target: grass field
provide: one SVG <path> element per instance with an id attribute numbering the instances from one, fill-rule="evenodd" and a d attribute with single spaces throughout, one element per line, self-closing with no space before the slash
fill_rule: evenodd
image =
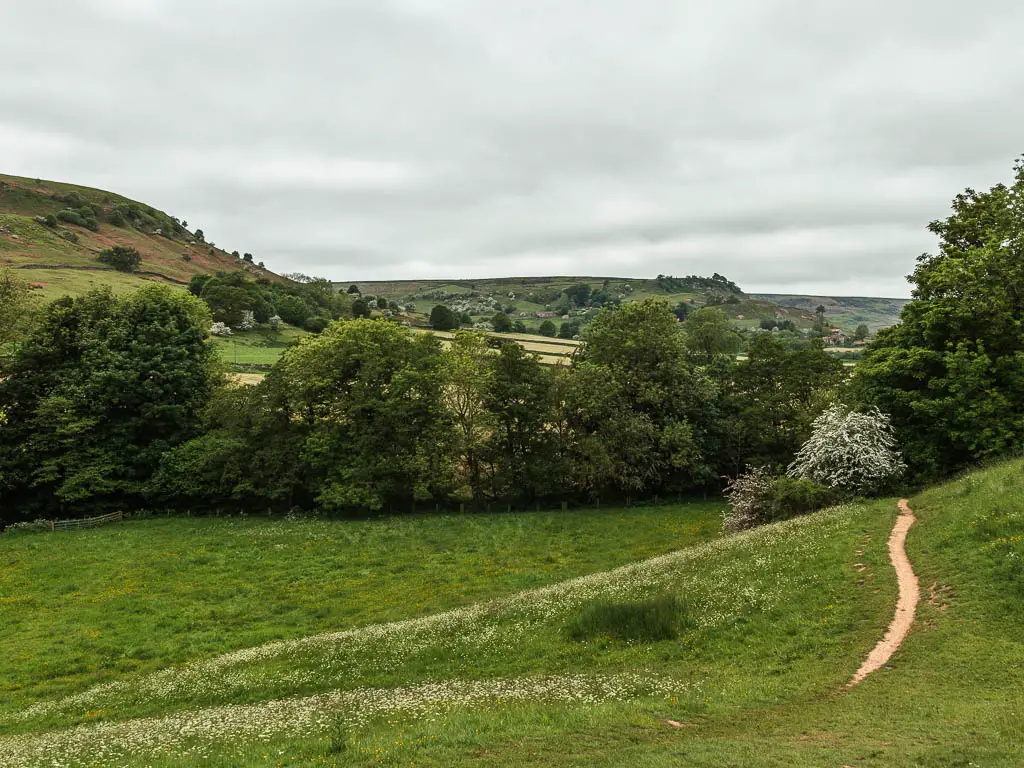
<path id="1" fill-rule="evenodd" d="M 3 619 L 19 643 L 3 674 L 26 682 L 9 686 L 0 718 L 0 765 L 228 765 L 883 766 L 1017 766 L 1024 758 L 1024 463 L 1015 460 L 926 492 L 910 500 L 920 520 L 910 532 L 908 550 L 924 591 L 914 630 L 890 664 L 850 692 L 842 687 L 891 619 L 896 590 L 884 543 L 896 515 L 893 499 L 842 508 L 720 539 L 714 505 L 507 516 L 437 516 L 357 522 L 237 520 L 153 520 L 77 534 L 19 536 L 3 541 Z M 627 641 L 602 632 L 576 639 L 581 617 L 609 603 L 630 611 L 661 595 L 678 601 L 676 637 Z M 280 642 L 219 654 L 277 638 Z M 50 672 L 46 664 L 78 665 Z"/>
<path id="2" fill-rule="evenodd" d="M 262 327 L 249 331 L 233 331 L 232 336 L 211 338 L 222 360 L 228 364 L 249 365 L 273 365 L 281 356 L 286 348 L 309 333 L 291 326 L 283 325 L 280 330 L 274 331 L 267 327 Z"/>

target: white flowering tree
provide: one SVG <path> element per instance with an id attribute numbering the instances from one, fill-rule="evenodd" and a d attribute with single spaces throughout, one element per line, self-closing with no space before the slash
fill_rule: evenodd
<path id="1" fill-rule="evenodd" d="M 770 497 L 774 488 L 775 478 L 767 468 L 759 467 L 751 469 L 731 482 L 724 491 L 732 508 L 724 515 L 723 523 L 726 531 L 734 532 L 754 527 L 762 523 L 765 504 Z"/>
<path id="2" fill-rule="evenodd" d="M 214 336 L 230 336 L 232 333 L 231 328 L 223 322 L 214 322 L 210 328 L 209 333 Z"/>
<path id="3" fill-rule="evenodd" d="M 242 313 L 242 317 L 237 327 L 240 330 L 246 331 L 251 330 L 257 327 L 257 323 L 255 319 L 254 312 L 250 310 L 244 310 Z"/>
<path id="4" fill-rule="evenodd" d="M 902 476 L 906 468 L 893 436 L 889 416 L 876 409 L 863 413 L 852 411 L 842 406 L 834 406 L 821 414 L 813 423 L 812 434 L 789 466 L 787 474 L 791 477 L 808 479 L 826 486 L 856 493 L 865 494 L 879 490 L 887 483 Z"/>

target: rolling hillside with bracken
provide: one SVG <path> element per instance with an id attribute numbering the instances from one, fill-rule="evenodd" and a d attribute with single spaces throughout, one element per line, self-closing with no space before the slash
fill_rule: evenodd
<path id="1" fill-rule="evenodd" d="M 487 321 L 499 310 L 514 320 L 521 320 L 529 331 L 536 332 L 544 319 L 579 321 L 584 326 L 597 308 L 609 302 L 627 302 L 653 298 L 665 300 L 674 306 L 718 306 L 736 329 L 758 328 L 762 321 L 791 323 L 798 330 L 808 331 L 815 325 L 817 308 L 823 304 L 828 322 L 852 334 L 862 322 L 873 331 L 897 323 L 904 299 L 855 298 L 754 294 L 744 292 L 739 285 L 720 275 L 710 277 L 660 275 L 651 279 L 609 276 L 550 276 L 471 279 L 335 282 L 336 287 L 343 292 L 354 285 L 365 295 L 381 296 L 402 306 L 413 317 L 425 317 L 437 303 L 443 303 L 467 314 L 473 321 Z M 582 301 L 573 293 L 582 287 L 585 295 Z"/>
<path id="2" fill-rule="evenodd" d="M 79 295 L 92 288 L 107 285 L 120 294 L 151 281 L 186 286 L 193 275 L 244 269 L 254 277 L 280 278 L 257 265 L 206 242 L 202 230 L 188 227 L 188 223 L 146 204 L 107 191 L 58 182 L 0 175 L 0 267 L 15 268 L 18 276 L 40 290 L 46 299 L 64 294 Z M 122 272 L 99 261 L 100 252 L 118 246 L 136 248 L 142 259 L 136 271 Z"/>

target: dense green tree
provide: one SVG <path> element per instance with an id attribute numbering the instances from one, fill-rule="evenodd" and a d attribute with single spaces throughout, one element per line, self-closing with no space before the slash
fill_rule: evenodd
<path id="1" fill-rule="evenodd" d="M 121 298 L 100 290 L 76 299 L 65 297 L 46 306 L 36 327 L 20 347 L 0 386 L 0 508 L 24 516 L 80 513 L 111 507 L 136 508 L 145 502 L 147 484 L 164 452 L 196 435 L 200 425 L 200 415 L 218 378 L 216 356 L 205 337 L 211 321 L 206 307 L 191 295 L 153 284 Z"/>
<path id="2" fill-rule="evenodd" d="M 518 344 L 507 342 L 501 346 L 499 354 L 490 358 L 492 373 L 488 378 L 483 405 L 491 418 L 491 424 L 482 453 L 493 497 L 521 501 L 529 501 L 560 491 L 564 486 L 567 469 L 565 453 L 561 450 L 561 441 L 552 438 L 555 426 L 559 421 L 555 401 L 554 370 L 539 363 L 537 356 L 526 351 Z"/>
<path id="3" fill-rule="evenodd" d="M 527 333 L 528 331 L 527 327 L 523 321 L 518 319 L 513 322 L 512 330 L 516 333 Z"/>
<path id="4" fill-rule="evenodd" d="M 317 505 L 328 510 L 383 509 L 390 505 L 438 497 L 448 491 L 453 474 L 453 430 L 443 397 L 447 371 L 439 340 L 430 334 L 414 334 L 396 324 L 377 320 L 362 319 L 334 323 L 318 336 L 308 337 L 286 351 L 279 364 L 286 400 L 285 407 L 304 434 L 299 460 L 303 463 L 307 486 Z"/>
<path id="5" fill-rule="evenodd" d="M 731 327 L 727 315 L 721 310 L 714 307 L 703 307 L 690 313 L 683 324 L 685 344 L 692 360 L 697 363 L 711 365 L 718 356 L 729 356 L 738 351 L 739 345 L 738 337 Z"/>
<path id="6" fill-rule="evenodd" d="M 224 387 L 217 390 L 205 414 L 203 434 L 169 451 L 162 457 L 159 469 L 150 485 L 155 503 L 178 508 L 215 509 L 236 506 L 252 510 L 273 509 L 288 510 L 294 505 L 310 506 L 312 500 L 303 484 L 303 464 L 298 459 L 305 433 L 285 405 L 284 383 L 279 370 L 274 370 L 256 386 Z"/>
<path id="7" fill-rule="evenodd" d="M 861 324 L 857 326 L 854 337 L 855 340 L 864 340 L 870 335 L 870 331 L 869 327 L 865 324 Z"/>
<path id="8" fill-rule="evenodd" d="M 262 286 L 248 279 L 242 271 L 226 274 L 220 273 L 204 282 L 201 289 L 200 296 L 210 309 L 214 320 L 234 327 L 239 325 L 246 312 L 253 312 L 257 322 L 266 323 L 276 310 L 269 302 Z M 282 317 L 286 315 L 278 310 Z M 284 311 L 290 314 L 290 310 Z"/>
<path id="9" fill-rule="evenodd" d="M 557 334 L 557 329 L 554 323 L 550 320 L 545 319 L 540 325 L 538 330 L 538 334 L 549 337 L 555 337 Z"/>
<path id="10" fill-rule="evenodd" d="M 566 321 L 561 324 L 558 334 L 558 337 L 564 339 L 571 339 L 580 334 L 581 324 L 577 321 Z"/>
<path id="11" fill-rule="evenodd" d="M 781 467 L 788 464 L 810 434 L 812 421 L 839 397 L 846 374 L 841 362 L 825 351 L 820 339 L 799 349 L 789 350 L 775 335 L 761 334 L 754 338 L 747 351 L 747 359 L 736 363 L 725 378 L 726 403 L 720 428 L 726 433 L 724 470 L 734 478 L 742 473 L 745 467 L 772 466 Z"/>
<path id="12" fill-rule="evenodd" d="M 826 316 L 826 308 L 822 305 L 818 305 L 815 310 L 815 318 L 812 329 L 818 335 L 823 336 L 828 333 L 828 326 Z"/>
<path id="13" fill-rule="evenodd" d="M 969 189 L 954 198 L 950 217 L 930 223 L 929 230 L 940 238 L 938 253 L 922 255 L 912 276 L 914 297 L 902 310 L 900 324 L 878 333 L 858 367 L 855 382 L 860 400 L 890 415 L 908 464 L 918 473 L 944 473 L 973 461 L 1017 450 L 1024 440 L 1024 289 L 1024 163 L 1017 162 L 1013 186 L 997 185 L 985 193 Z"/>
<path id="14" fill-rule="evenodd" d="M 304 301 L 301 297 L 294 295 L 286 295 L 279 298 L 277 302 L 276 309 L 277 314 L 286 322 L 297 327 L 304 327 L 308 319 L 312 316 L 314 311 L 308 302 Z M 357 307 L 353 306 L 354 315 Z"/>
<path id="15" fill-rule="evenodd" d="M 351 311 L 354 318 L 369 318 L 371 315 L 371 311 L 366 301 L 365 302 L 362 298 L 354 300 L 351 306 Z"/>
<path id="16" fill-rule="evenodd" d="M 8 352 L 8 345 L 19 340 L 29 329 L 36 302 L 28 283 L 17 278 L 12 270 L 2 269 L 0 273 L 0 367 L 2 367 L 3 361 Z"/>
<path id="17" fill-rule="evenodd" d="M 508 315 L 503 312 L 497 312 L 492 319 L 492 323 L 496 332 L 506 333 L 512 331 L 512 322 L 508 316 Z"/>
<path id="18" fill-rule="evenodd" d="M 479 331 L 458 330 L 445 354 L 448 364 L 448 380 L 446 384 L 446 401 L 455 429 L 460 467 L 464 468 L 466 484 L 473 499 L 479 502 L 482 498 L 484 489 L 483 474 L 484 448 L 495 427 L 493 413 L 486 407 L 486 398 L 494 372 L 491 360 L 492 356 L 487 334 Z"/>
<path id="19" fill-rule="evenodd" d="M 444 305 L 438 304 L 432 310 L 430 316 L 430 325 L 434 330 L 445 331 L 453 330 L 458 328 L 460 323 L 459 318 L 450 308 Z"/>
<path id="20" fill-rule="evenodd" d="M 128 246 L 114 246 L 100 252 L 97 258 L 101 262 L 109 265 L 120 271 L 127 272 L 135 272 L 141 264 L 142 256 L 136 248 Z"/>
<path id="21" fill-rule="evenodd" d="M 350 294 L 360 294 L 361 292 L 358 286 L 352 283 L 349 287 L 347 291 Z"/>
<path id="22" fill-rule="evenodd" d="M 188 285 L 188 289 L 191 294 L 198 297 L 202 295 L 202 291 L 208 281 L 213 278 L 213 275 L 197 273 L 192 276 Z"/>
<path id="23" fill-rule="evenodd" d="M 679 489 L 706 482 L 714 477 L 713 452 L 708 444 L 708 428 L 715 415 L 716 389 L 709 379 L 690 365 L 683 331 L 665 301 L 643 300 L 613 310 L 603 309 L 585 331 L 585 343 L 571 371 L 567 408 L 572 428 L 577 483 L 593 491 L 608 487 L 627 494 L 664 488 Z"/>
<path id="24" fill-rule="evenodd" d="M 580 283 L 565 290 L 565 293 L 574 304 L 579 307 L 583 307 L 587 306 L 590 300 L 592 290 L 590 285 L 585 283 Z"/>

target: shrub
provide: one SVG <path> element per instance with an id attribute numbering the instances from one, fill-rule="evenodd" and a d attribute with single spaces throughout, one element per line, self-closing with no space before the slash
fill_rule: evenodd
<path id="1" fill-rule="evenodd" d="M 60 235 L 62 238 L 72 243 L 79 243 L 79 236 L 74 232 L 69 230 L 65 230 L 60 233 Z"/>
<path id="2" fill-rule="evenodd" d="M 133 247 L 125 246 L 115 246 L 101 252 L 98 257 L 99 261 L 108 264 L 118 270 L 125 272 L 132 272 L 136 270 L 140 264 L 142 257 L 138 250 Z"/>
<path id="3" fill-rule="evenodd" d="M 737 478 L 727 487 L 726 492 L 731 508 L 723 517 L 723 526 L 727 532 L 734 532 L 806 514 L 836 503 L 843 497 L 840 491 L 819 484 L 807 479 L 773 475 L 768 469 L 761 467 L 751 470 Z"/>
<path id="4" fill-rule="evenodd" d="M 834 406 L 821 414 L 813 423 L 812 434 L 787 469 L 791 477 L 806 478 L 826 486 L 860 494 L 868 494 L 879 491 L 903 475 L 906 468 L 893 436 L 889 417 L 875 408 L 865 413 L 859 413 L 840 406 Z"/>
<path id="5" fill-rule="evenodd" d="M 314 333 L 318 333 L 324 330 L 330 322 L 330 318 L 325 317 L 321 315 L 313 315 L 306 320 L 303 326 L 306 330 Z"/>
<path id="6" fill-rule="evenodd" d="M 445 331 L 453 330 L 458 328 L 460 324 L 460 317 L 448 307 L 444 305 L 439 304 L 434 306 L 430 314 L 430 325 L 434 330 Z"/>
<path id="7" fill-rule="evenodd" d="M 228 336 L 232 335 L 231 328 L 222 322 L 214 322 L 210 328 L 209 333 L 214 336 Z"/>
<path id="8" fill-rule="evenodd" d="M 110 224 L 119 227 L 124 227 L 126 223 L 125 215 L 119 210 L 115 210 L 108 215 L 107 219 Z"/>
<path id="9" fill-rule="evenodd" d="M 93 231 L 98 231 L 99 226 L 94 214 L 90 208 L 83 206 L 82 208 L 74 209 L 70 208 L 61 211 L 56 214 L 57 219 L 65 222 L 84 227 Z"/>
<path id="10" fill-rule="evenodd" d="M 3 530 L 6 534 L 29 533 L 37 533 L 49 530 L 50 522 L 44 519 L 37 519 L 33 521 L 24 521 L 11 523 Z"/>
<path id="11" fill-rule="evenodd" d="M 571 639 L 582 641 L 605 637 L 624 641 L 651 642 L 676 638 L 682 630 L 693 626 L 694 622 L 686 616 L 685 608 L 675 596 L 663 595 L 652 599 L 637 601 L 594 601 L 586 605 L 567 629 Z"/>

